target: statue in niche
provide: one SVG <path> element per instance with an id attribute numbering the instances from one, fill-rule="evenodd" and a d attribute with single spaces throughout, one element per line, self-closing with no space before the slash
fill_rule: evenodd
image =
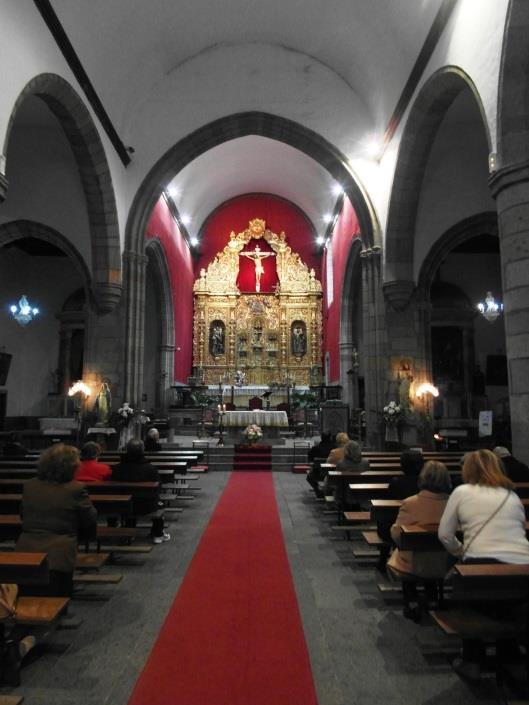
<path id="1" fill-rule="evenodd" d="M 225 354 L 225 342 L 224 329 L 221 323 L 215 322 L 212 326 L 210 333 L 210 351 L 213 356 L 219 356 Z"/>
<path id="2" fill-rule="evenodd" d="M 401 363 L 400 369 L 397 375 L 399 396 L 399 403 L 403 410 L 408 410 L 410 407 L 410 388 L 414 378 L 413 377 L 410 363 L 403 360 Z"/>
<path id="3" fill-rule="evenodd" d="M 305 332 L 303 326 L 299 325 L 294 325 L 292 329 L 292 338 L 291 342 L 292 352 L 295 355 L 304 355 L 306 352 L 306 337 Z"/>
<path id="4" fill-rule="evenodd" d="M 108 425 L 112 404 L 112 394 L 108 383 L 105 379 L 102 384 L 95 400 L 94 409 L 97 415 L 97 419 L 96 426 L 104 426 Z"/>

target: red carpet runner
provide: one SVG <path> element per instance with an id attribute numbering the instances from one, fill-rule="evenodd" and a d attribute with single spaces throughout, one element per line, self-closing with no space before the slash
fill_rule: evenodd
<path id="1" fill-rule="evenodd" d="M 272 471 L 272 448 L 268 445 L 256 444 L 258 445 L 241 445 L 235 446 L 233 471 Z"/>
<path id="2" fill-rule="evenodd" d="M 281 530 L 271 473 L 233 473 L 212 517 L 145 667 L 129 701 L 130 705 L 313 705 L 317 702 L 307 650 Z"/>

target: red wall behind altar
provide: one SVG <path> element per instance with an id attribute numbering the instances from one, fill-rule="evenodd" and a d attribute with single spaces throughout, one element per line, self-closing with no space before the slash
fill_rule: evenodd
<path id="1" fill-rule="evenodd" d="M 265 219 L 267 228 L 276 233 L 285 232 L 287 240 L 293 251 L 298 253 L 307 267 L 315 269 L 316 277 L 320 279 L 321 259 L 315 245 L 315 232 L 311 223 L 301 210 L 287 200 L 268 194 L 247 194 L 227 201 L 214 211 L 204 224 L 201 235 L 201 253 L 195 268 L 195 277 L 203 266 L 205 269 L 214 257 L 228 243 L 231 230 L 238 233 L 246 229 L 250 220 L 256 218 Z M 240 260 L 240 282 L 243 287 L 255 292 L 255 271 L 253 262 L 244 257 Z M 265 272 L 261 280 L 261 291 L 272 291 L 272 286 L 278 281 L 267 277 L 268 263 L 274 258 L 270 257 L 263 260 Z M 245 249 L 252 249 L 257 242 L 262 250 L 270 250 L 265 241 L 252 240 Z"/>
<path id="2" fill-rule="evenodd" d="M 327 249 L 325 253 L 322 265 L 323 275 L 323 289 L 324 293 L 323 308 L 324 329 L 323 342 L 324 358 L 327 351 L 329 353 L 330 373 L 328 382 L 332 384 L 338 384 L 340 380 L 340 352 L 339 348 L 341 309 L 345 272 L 351 245 L 355 237 L 359 236 L 360 230 L 355 211 L 349 199 L 345 197 L 342 209 L 333 230 L 332 239 L 333 287 L 333 301 L 329 308 L 327 298 L 326 267 Z"/>
<path id="3" fill-rule="evenodd" d="M 175 351 L 174 380 L 180 382 L 187 382 L 187 377 L 191 374 L 192 360 L 193 300 L 193 292 L 194 275 L 192 254 L 162 196 L 154 207 L 147 227 L 146 238 L 158 238 L 165 252 L 170 278 L 173 301 L 175 328 Z"/>

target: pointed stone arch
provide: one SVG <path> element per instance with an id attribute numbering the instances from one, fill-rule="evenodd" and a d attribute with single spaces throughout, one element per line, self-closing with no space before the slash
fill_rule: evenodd
<path id="1" fill-rule="evenodd" d="M 46 73 L 37 76 L 27 83 L 13 106 L 4 141 L 4 153 L 6 153 L 11 131 L 19 109 L 28 97 L 34 96 L 42 100 L 58 120 L 70 145 L 79 169 L 79 173 L 86 201 L 91 237 L 92 265 L 92 292 L 100 313 L 107 313 L 114 309 L 120 298 L 122 288 L 120 242 L 117 212 L 111 175 L 104 149 L 96 127 L 88 110 L 79 96 L 69 83 L 58 75 Z"/>
<path id="2" fill-rule="evenodd" d="M 145 262 L 142 258 L 144 236 L 151 211 L 160 195 L 161 184 L 166 184 L 189 163 L 205 152 L 227 141 L 250 135 L 261 136 L 283 142 L 303 152 L 319 163 L 341 184 L 354 207 L 359 221 L 361 237 L 365 248 L 380 247 L 380 228 L 373 208 L 368 197 L 348 167 L 346 157 L 335 147 L 318 134 L 295 122 L 282 117 L 262 112 L 246 112 L 223 117 L 204 126 L 182 139 L 163 155 L 150 171 L 140 186 L 132 204 L 126 228 L 125 247 L 126 333 L 128 344 L 125 353 L 125 395 L 131 399 L 138 399 L 141 386 L 143 323 L 141 314 L 145 298 L 144 284 Z"/>

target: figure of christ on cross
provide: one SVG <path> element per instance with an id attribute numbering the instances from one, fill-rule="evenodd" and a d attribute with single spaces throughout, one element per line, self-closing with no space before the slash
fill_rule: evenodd
<path id="1" fill-rule="evenodd" d="M 276 255 L 272 252 L 267 252 L 261 251 L 260 247 L 256 244 L 255 249 L 247 252 L 240 252 L 240 255 L 248 258 L 254 261 L 255 269 L 255 278 L 256 282 L 255 287 L 256 292 L 260 292 L 260 285 L 261 275 L 265 272 L 263 265 L 262 260 L 267 257 Z"/>

